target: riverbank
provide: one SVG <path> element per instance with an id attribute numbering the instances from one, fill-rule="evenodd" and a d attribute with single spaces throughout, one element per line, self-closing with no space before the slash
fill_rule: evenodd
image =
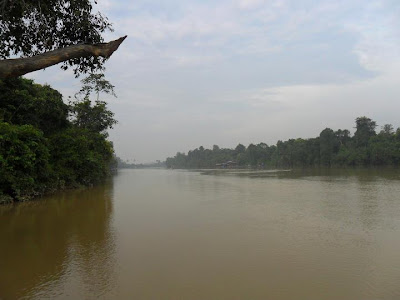
<path id="1" fill-rule="evenodd" d="M 89 94 L 82 100 L 77 100 L 65 105 L 61 94 L 47 85 L 36 84 L 31 80 L 23 78 L 0 80 L 0 203 L 8 203 L 18 201 L 24 201 L 62 189 L 83 186 L 90 186 L 98 183 L 108 176 L 114 157 L 113 143 L 107 139 L 107 129 L 111 128 L 117 122 L 113 117 L 113 113 L 107 110 L 106 103 L 98 100 L 93 103 L 89 98 Z"/>

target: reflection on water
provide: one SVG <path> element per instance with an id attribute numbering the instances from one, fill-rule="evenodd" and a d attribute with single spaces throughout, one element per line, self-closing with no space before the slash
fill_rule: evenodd
<path id="1" fill-rule="evenodd" d="M 11 299 L 26 297 L 31 298 L 40 298 L 45 296 L 51 298 L 62 295 L 67 296 L 82 295 L 82 290 L 89 294 L 94 288 L 97 294 L 103 293 L 107 286 L 103 283 L 112 280 L 112 264 L 114 247 L 112 233 L 110 229 L 110 220 L 112 213 L 112 204 L 111 199 L 112 185 L 108 184 L 101 187 L 83 190 L 65 192 L 42 200 L 11 206 L 0 207 L 0 298 Z"/>
<path id="2" fill-rule="evenodd" d="M 398 168 L 342 168 L 338 169 L 332 168 L 317 168 L 313 169 L 288 169 L 284 170 L 264 169 L 211 169 L 197 170 L 205 175 L 238 176 L 254 178 L 270 177 L 300 179 L 302 178 L 307 179 L 313 178 L 315 180 L 324 180 L 331 181 L 344 180 L 348 178 L 353 177 L 360 181 L 373 181 L 377 179 L 400 180 L 400 173 Z"/>
<path id="3" fill-rule="evenodd" d="M 349 170 L 334 170 L 263 171 L 213 170 L 195 172 L 160 170 L 124 170 L 114 177 L 113 184 L 87 190 L 70 192 L 30 203 L 0 208 L 0 298 L 11 299 L 22 297 L 37 299 L 47 298 L 160 299 L 400 299 L 400 172 L 396 170 Z"/>

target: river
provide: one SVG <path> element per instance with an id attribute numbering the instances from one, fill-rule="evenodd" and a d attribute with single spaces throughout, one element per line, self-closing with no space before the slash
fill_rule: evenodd
<path id="1" fill-rule="evenodd" d="M 36 201 L 0 207 L 0 299 L 8 299 L 266 299 L 400 299 L 400 171 L 391 170 L 242 171 L 122 170 L 104 185 L 88 189 L 62 192 Z"/>

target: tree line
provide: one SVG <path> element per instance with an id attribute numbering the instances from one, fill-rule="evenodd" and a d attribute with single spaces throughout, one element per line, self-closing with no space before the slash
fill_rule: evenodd
<path id="1" fill-rule="evenodd" d="M 377 124 L 370 118 L 363 116 L 356 119 L 356 131 L 352 137 L 348 129 L 333 130 L 329 128 L 325 128 L 318 137 L 306 139 L 298 138 L 285 141 L 279 141 L 274 145 L 269 146 L 265 143 L 251 144 L 247 147 L 239 143 L 234 149 L 221 148 L 215 144 L 212 149 L 206 149 L 202 146 L 190 151 L 186 154 L 178 152 L 174 157 L 167 158 L 166 162 L 167 168 L 213 168 L 228 161 L 236 163 L 238 167 L 294 168 L 298 167 L 365 166 L 398 166 L 400 162 L 400 127 L 395 131 L 392 125 L 388 124 L 384 125 L 378 133 L 376 132 Z"/>
<path id="2" fill-rule="evenodd" d="M 47 85 L 36 84 L 31 80 L 20 78 L 13 78 L 0 80 L 0 203 L 18 201 L 23 201 L 47 192 L 68 187 L 74 187 L 82 185 L 89 186 L 101 181 L 110 173 L 110 166 L 113 162 L 113 144 L 107 140 L 107 129 L 111 128 L 116 123 L 112 112 L 108 110 L 105 102 L 99 100 L 91 101 L 90 94 L 101 90 L 113 93 L 112 86 L 99 75 L 96 79 L 92 74 L 84 82 L 83 95 L 68 104 L 64 103 L 60 93 Z"/>
<path id="3" fill-rule="evenodd" d="M 126 161 L 117 156 L 115 156 L 116 166 L 119 169 L 136 169 L 155 168 L 165 168 L 165 162 L 159 161 L 161 160 L 156 160 L 156 162 L 146 163 L 131 163 L 128 161 Z"/>

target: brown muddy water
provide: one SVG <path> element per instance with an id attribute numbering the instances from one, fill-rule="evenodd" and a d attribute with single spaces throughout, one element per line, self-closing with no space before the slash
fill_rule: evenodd
<path id="1" fill-rule="evenodd" d="M 395 170 L 290 171 L 270 172 L 237 171 L 233 170 L 198 172 L 170 170 L 122 170 L 106 185 L 84 190 L 64 192 L 33 202 L 0 207 L 0 299 L 282 299 L 400 299 L 400 173 Z"/>

